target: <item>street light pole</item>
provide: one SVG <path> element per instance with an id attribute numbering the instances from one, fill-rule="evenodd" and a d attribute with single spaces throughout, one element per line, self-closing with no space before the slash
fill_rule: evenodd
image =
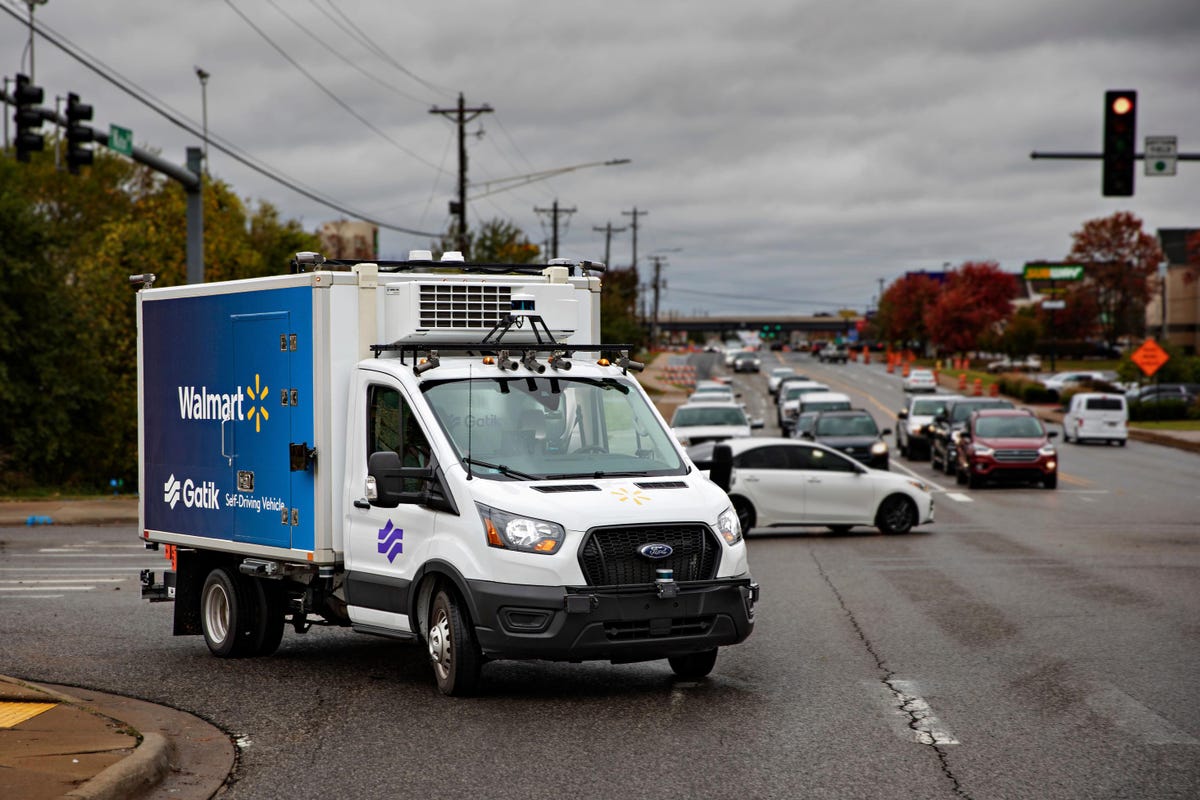
<path id="1" fill-rule="evenodd" d="M 199 66 L 195 66 L 195 72 L 200 82 L 202 91 L 202 116 L 203 136 L 204 152 L 203 150 L 204 170 L 207 174 L 209 170 L 209 153 L 207 127 L 207 110 L 206 87 L 210 74 Z"/>
<path id="2" fill-rule="evenodd" d="M 29 10 L 29 71 L 28 73 L 31 85 L 35 80 L 34 57 L 34 10 L 36 5 L 45 5 L 49 0 L 25 0 Z"/>

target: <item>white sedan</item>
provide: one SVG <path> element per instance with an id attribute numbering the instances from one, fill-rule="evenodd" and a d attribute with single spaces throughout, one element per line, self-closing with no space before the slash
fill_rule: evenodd
<path id="1" fill-rule="evenodd" d="M 744 532 L 756 527 L 821 526 L 840 533 L 856 526 L 872 526 L 884 533 L 907 533 L 917 526 L 933 522 L 933 501 L 928 485 L 905 475 L 868 468 L 831 448 L 809 441 L 762 437 L 722 441 L 732 455 L 732 463 L 724 467 L 713 442 L 688 449 L 688 454 L 700 469 L 709 469 L 711 478 L 728 493 Z"/>
<path id="2" fill-rule="evenodd" d="M 705 402 L 680 405 L 674 412 L 670 425 L 672 433 L 682 446 L 686 447 L 706 442 L 713 442 L 736 437 L 750 437 L 752 425 L 741 406 L 733 403 Z"/>
<path id="3" fill-rule="evenodd" d="M 902 387 L 904 392 L 936 392 L 938 388 L 937 380 L 932 370 L 920 368 L 910 370 L 910 374 L 902 378 Z"/>

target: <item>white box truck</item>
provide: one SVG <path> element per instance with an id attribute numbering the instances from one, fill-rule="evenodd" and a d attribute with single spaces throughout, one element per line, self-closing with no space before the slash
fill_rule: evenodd
<path id="1" fill-rule="evenodd" d="M 757 594 L 737 517 L 727 496 L 691 463 L 630 371 L 639 369 L 626 346 L 598 344 L 602 265 L 559 261 L 536 267 L 474 265 L 421 251 L 400 262 L 326 262 L 319 254 L 298 254 L 291 275 L 154 289 L 152 276 L 137 276 L 140 529 L 147 547 L 164 549 L 171 569 L 143 575 L 145 597 L 174 600 L 174 634 L 201 634 L 218 657 L 266 656 L 276 651 L 288 623 L 298 634 L 323 624 L 424 643 L 440 691 L 457 696 L 477 689 L 483 665 L 492 659 L 607 660 L 616 663 L 666 659 L 679 676 L 700 677 L 712 670 L 719 647 L 741 642 L 752 632 Z"/>

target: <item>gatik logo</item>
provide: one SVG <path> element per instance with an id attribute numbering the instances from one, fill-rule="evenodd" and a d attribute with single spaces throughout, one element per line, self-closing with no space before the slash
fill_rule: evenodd
<path id="1" fill-rule="evenodd" d="M 164 501 L 173 510 L 178 502 L 182 500 L 185 507 L 189 508 L 210 509 L 215 510 L 219 508 L 218 499 L 218 493 L 215 482 L 208 481 L 198 485 L 189 478 L 181 482 L 172 474 L 164 484 Z"/>

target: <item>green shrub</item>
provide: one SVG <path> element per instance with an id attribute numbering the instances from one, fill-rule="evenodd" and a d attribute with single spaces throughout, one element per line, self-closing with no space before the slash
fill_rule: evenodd
<path id="1" fill-rule="evenodd" d="M 1135 401 L 1129 404 L 1129 420 L 1134 421 L 1167 421 L 1200 418 L 1200 407 L 1194 406 L 1190 407 L 1181 400 L 1166 400 L 1155 403 L 1144 404 Z M 1197 416 L 1192 416 L 1193 412 Z"/>

